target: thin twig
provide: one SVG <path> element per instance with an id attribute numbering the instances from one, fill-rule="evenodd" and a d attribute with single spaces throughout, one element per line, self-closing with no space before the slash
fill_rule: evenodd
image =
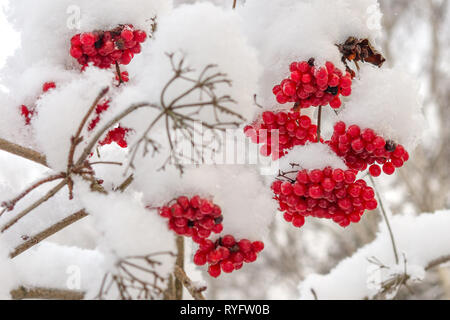
<path id="1" fill-rule="evenodd" d="M 450 255 L 448 255 L 432 260 L 425 268 L 425 270 L 429 270 L 441 264 L 443 264 L 449 262 L 450 262 Z"/>
<path id="2" fill-rule="evenodd" d="M 15 289 L 10 292 L 11 298 L 14 300 L 32 299 L 63 300 L 84 300 L 85 292 L 67 290 L 46 288 L 39 288 L 37 287 L 33 288 L 29 288 L 22 286 L 16 289 Z"/>
<path id="3" fill-rule="evenodd" d="M 56 186 L 49 191 L 46 195 L 42 197 L 27 208 L 21 212 L 14 218 L 2 227 L 1 232 L 2 233 L 3 233 L 25 216 L 33 210 L 38 207 L 45 202 L 55 195 L 58 192 L 67 184 L 67 180 L 65 180 L 61 182 Z"/>
<path id="4" fill-rule="evenodd" d="M 235 9 L 236 8 L 237 0 L 233 0 L 233 7 L 231 8 Z"/>
<path id="5" fill-rule="evenodd" d="M 10 258 L 12 259 L 24 252 L 33 247 L 39 243 L 70 225 L 88 216 L 85 210 L 81 210 L 67 217 L 34 236 L 33 236 L 25 242 L 15 248 L 13 252 L 10 253 Z"/>
<path id="6" fill-rule="evenodd" d="M 57 180 L 65 178 L 65 174 L 59 174 L 57 175 L 53 175 L 40 180 L 28 188 L 15 198 L 9 201 L 7 201 L 3 202 L 1 206 L 5 207 L 8 211 L 12 211 L 18 202 L 31 192 L 40 186 L 47 183 Z M 0 216 L 2 215 L 1 213 Z"/>
<path id="7" fill-rule="evenodd" d="M 380 206 L 380 210 L 382 213 L 389 232 L 390 237 L 393 249 L 396 265 L 397 263 L 398 265 L 399 261 L 395 240 L 394 235 L 392 230 L 390 224 L 387 214 L 384 207 L 382 199 L 379 193 L 374 180 L 372 176 L 370 175 L 369 174 L 369 178 L 372 184 L 379 202 Z"/>

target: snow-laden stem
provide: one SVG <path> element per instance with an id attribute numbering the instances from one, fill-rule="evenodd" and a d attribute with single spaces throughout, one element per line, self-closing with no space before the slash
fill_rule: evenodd
<path id="1" fill-rule="evenodd" d="M 38 244 L 42 241 L 62 230 L 68 226 L 88 216 L 87 212 L 85 210 L 81 210 L 65 218 L 58 222 L 41 232 L 31 237 L 25 242 L 15 248 L 13 252 L 10 253 L 10 258 L 12 259 L 31 248 Z"/>
<path id="2" fill-rule="evenodd" d="M 25 147 L 19 145 L 11 142 L 4 139 L 0 138 L 0 150 L 2 150 L 15 155 L 29 160 L 42 165 L 48 167 L 48 166 L 45 155 L 42 154 L 32 149 Z"/>
<path id="3" fill-rule="evenodd" d="M 0 215 L 1 217 L 3 213 L 7 211 L 12 211 L 15 207 L 17 203 L 27 195 L 42 185 L 56 180 L 62 179 L 66 178 L 64 174 L 59 174 L 57 175 L 53 175 L 40 180 L 29 187 L 19 195 L 13 199 L 9 201 L 6 201 L 1 204 L 2 207 L 4 207 L 4 210 L 0 211 Z"/>
<path id="4" fill-rule="evenodd" d="M 67 179 L 66 179 L 62 181 L 59 184 L 53 188 L 45 195 L 28 207 L 21 212 L 14 218 L 12 219 L 2 227 L 1 232 L 2 233 L 3 233 L 15 224 L 22 218 L 35 209 L 48 200 L 61 190 L 66 184 L 67 186 Z"/>
<path id="5" fill-rule="evenodd" d="M 380 193 L 379 193 L 374 180 L 372 176 L 369 173 L 369 178 L 374 189 L 380 205 L 380 210 L 382 213 L 389 233 L 393 249 L 396 265 L 397 263 L 398 265 L 399 261 L 395 240 L 394 235 L 392 230 L 390 224 L 387 214 L 384 207 L 382 199 Z"/>

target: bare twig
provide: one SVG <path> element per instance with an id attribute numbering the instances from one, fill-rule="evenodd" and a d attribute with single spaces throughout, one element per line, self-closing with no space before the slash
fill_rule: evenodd
<path id="1" fill-rule="evenodd" d="M 205 300 L 205 298 L 202 292 L 206 290 L 206 287 L 198 288 L 194 285 L 192 281 L 186 274 L 183 269 L 176 265 L 174 273 L 177 280 L 181 282 L 195 300 Z"/>
<path id="2" fill-rule="evenodd" d="M 49 182 L 65 178 L 65 174 L 59 174 L 57 175 L 53 175 L 40 180 L 28 188 L 15 198 L 9 201 L 7 201 L 3 202 L 1 206 L 5 208 L 8 211 L 12 211 L 15 207 L 16 204 L 27 195 L 34 190 L 40 186 Z M 3 212 L 0 215 L 1 216 Z"/>
<path id="3" fill-rule="evenodd" d="M 10 258 L 12 259 L 31 248 L 39 243 L 70 225 L 88 216 L 85 210 L 81 210 L 67 217 L 34 236 L 30 238 L 25 242 L 15 248 L 13 252 L 10 253 Z"/>
<path id="4" fill-rule="evenodd" d="M 21 212 L 14 218 L 4 225 L 1 230 L 1 233 L 3 233 L 15 224 L 22 218 L 48 200 L 61 190 L 67 183 L 67 180 L 61 181 L 58 185 L 53 188 L 45 195 L 28 207 Z"/>
<path id="5" fill-rule="evenodd" d="M 83 300 L 86 293 L 83 292 L 67 290 L 46 288 L 39 288 L 37 287 L 33 288 L 29 288 L 22 286 L 18 288 L 11 291 L 10 294 L 13 300 L 34 299 L 72 300 Z"/>
<path id="6" fill-rule="evenodd" d="M 370 174 L 369 178 L 372 184 L 379 202 L 380 206 L 380 211 L 382 212 L 386 225 L 387 226 L 391 241 L 396 264 L 398 265 L 399 261 L 395 240 L 394 235 L 392 230 L 390 224 L 387 214 L 384 207 L 382 199 L 379 193 L 374 180 Z"/>
<path id="7" fill-rule="evenodd" d="M 0 150 L 6 151 L 7 152 L 18 156 L 29 160 L 42 165 L 48 167 L 47 161 L 45 156 L 38 152 L 29 148 L 27 148 L 0 138 Z"/>
<path id="8" fill-rule="evenodd" d="M 445 263 L 450 262 L 450 255 L 448 255 L 432 260 L 425 268 L 425 270 L 429 270 L 437 266 Z"/>

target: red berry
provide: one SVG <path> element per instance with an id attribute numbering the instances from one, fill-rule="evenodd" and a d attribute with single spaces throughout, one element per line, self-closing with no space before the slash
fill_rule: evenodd
<path id="1" fill-rule="evenodd" d="M 82 33 L 80 39 L 81 44 L 87 46 L 91 46 L 95 44 L 96 38 L 94 34 L 92 33 Z"/>
<path id="2" fill-rule="evenodd" d="M 383 166 L 383 172 L 389 175 L 392 175 L 394 173 L 395 169 L 394 165 L 390 162 L 386 162 Z"/>
<path id="3" fill-rule="evenodd" d="M 370 174 L 374 177 L 378 177 L 381 173 L 381 170 L 379 166 L 375 164 L 371 166 L 370 166 L 369 170 Z"/>
<path id="4" fill-rule="evenodd" d="M 214 264 L 216 265 L 210 265 L 208 269 L 208 273 L 213 277 L 216 278 L 221 275 L 221 268 L 219 264 Z"/>

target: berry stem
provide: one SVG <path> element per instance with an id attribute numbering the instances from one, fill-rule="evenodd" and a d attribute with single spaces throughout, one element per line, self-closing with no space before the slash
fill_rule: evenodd
<path id="1" fill-rule="evenodd" d="M 120 67 L 118 62 L 117 61 L 115 62 L 116 72 L 117 73 L 119 80 L 119 86 L 123 83 L 124 83 L 122 76 Z"/>
<path id="2" fill-rule="evenodd" d="M 320 143 L 321 133 L 321 124 L 322 110 L 322 106 L 319 106 L 318 114 L 317 127 L 317 142 Z"/>
<path id="3" fill-rule="evenodd" d="M 385 210 L 381 196 L 379 192 L 378 191 L 377 187 L 373 178 L 370 174 L 369 178 L 373 187 L 375 191 L 376 196 L 378 199 L 380 205 L 380 209 L 383 215 L 386 225 L 388 229 L 391 240 L 392 245 L 396 263 L 398 265 L 399 261 L 395 240 L 394 235 L 392 230 L 390 224 L 387 214 Z"/>
<path id="4" fill-rule="evenodd" d="M 181 236 L 177 236 L 176 239 L 176 244 L 178 253 L 177 254 L 176 264 L 176 268 L 181 268 L 179 269 L 184 270 L 184 252 L 185 254 L 184 238 Z M 175 275 L 175 299 L 178 300 L 182 300 L 183 298 L 183 285 L 182 281 Z"/>

